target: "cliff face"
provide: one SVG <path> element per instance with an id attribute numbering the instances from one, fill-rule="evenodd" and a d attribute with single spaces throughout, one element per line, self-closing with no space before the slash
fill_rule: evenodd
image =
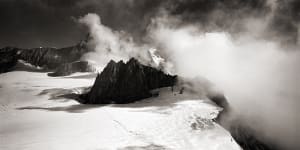
<path id="1" fill-rule="evenodd" d="M 2 49 L 0 49 L 0 73 L 8 72 L 8 71 L 12 70 L 15 65 L 17 64 L 18 58 L 18 50 L 19 49 L 10 47 L 6 47 Z"/>
<path id="2" fill-rule="evenodd" d="M 75 45 L 77 46 L 73 46 L 59 49 L 51 48 L 39 48 L 29 49 L 21 51 L 19 58 L 33 65 L 42 67 L 46 69 L 54 69 L 61 65 L 62 64 L 73 62 L 79 60 L 83 54 L 87 52 L 87 49 L 85 45 Z"/>
<path id="3" fill-rule="evenodd" d="M 232 116 L 237 116 L 237 114 L 232 114 L 234 113 L 227 101 L 225 97 L 222 98 L 220 97 L 218 98 L 212 98 L 211 100 L 215 102 L 218 105 L 223 108 L 223 111 L 219 114 L 217 118 L 217 122 L 231 133 L 231 135 L 234 139 L 243 149 L 244 150 L 277 150 L 281 149 L 279 148 L 275 145 L 270 143 L 258 135 L 261 135 L 252 129 L 250 125 L 246 124 L 244 121 L 240 121 L 244 118 L 239 117 L 236 117 L 236 119 L 232 119 Z"/>
<path id="4" fill-rule="evenodd" d="M 126 64 L 121 61 L 117 63 L 111 60 L 104 69 L 101 74 L 98 75 L 92 88 L 90 92 L 83 96 L 82 103 L 97 104 L 122 103 L 128 103 L 146 98 L 152 96 L 150 90 L 162 87 L 173 86 L 176 82 L 176 76 L 167 75 L 161 71 L 151 67 L 140 64 L 136 59 L 132 58 Z"/>
<path id="5" fill-rule="evenodd" d="M 271 144 L 266 142 L 263 140 L 259 139 L 255 133 L 251 128 L 246 125 L 239 123 L 235 123 L 237 124 L 232 124 L 229 130 L 232 136 L 239 145 L 245 150 L 278 150 L 278 148 Z"/>

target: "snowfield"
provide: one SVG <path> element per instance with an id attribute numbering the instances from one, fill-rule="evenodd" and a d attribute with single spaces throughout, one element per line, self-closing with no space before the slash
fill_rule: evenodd
<path id="1" fill-rule="evenodd" d="M 199 99 L 196 95 L 186 92 L 179 94 L 179 89 L 164 88 L 160 90 L 158 97 L 146 99 L 137 103 L 119 105 L 115 104 L 107 105 L 82 105 L 72 99 L 72 93 L 81 93 L 84 87 L 92 86 L 95 78 L 94 74 L 77 74 L 65 77 L 48 77 L 46 73 L 21 71 L 8 72 L 0 75 L 0 150 L 42 150 L 69 150 L 67 149 L 77 150 L 167 150 L 171 149 L 178 150 L 240 150 L 239 145 L 235 142 L 227 131 L 213 121 L 216 117 L 221 109 L 206 99 Z"/>

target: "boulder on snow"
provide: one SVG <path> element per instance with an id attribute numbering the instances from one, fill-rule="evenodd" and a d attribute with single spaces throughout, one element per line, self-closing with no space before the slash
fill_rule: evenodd
<path id="1" fill-rule="evenodd" d="M 96 69 L 93 65 L 86 61 L 75 61 L 77 62 L 68 63 L 60 65 L 54 72 L 50 73 L 48 73 L 48 76 L 54 76 L 52 77 L 59 76 L 65 76 L 70 75 L 77 72 L 95 72 L 96 70 Z"/>
<path id="2" fill-rule="evenodd" d="M 161 71 L 151 67 L 143 65 L 136 60 L 137 59 L 132 58 L 126 63 L 120 61 L 117 63 L 111 60 L 104 69 L 97 77 L 94 84 L 89 93 L 82 95 L 82 103 L 95 104 L 102 104 L 117 103 L 121 104 L 124 103 L 128 103 L 147 98 L 152 96 L 150 91 L 154 89 L 163 87 L 174 86 L 177 80 L 177 76 L 168 75 Z"/>

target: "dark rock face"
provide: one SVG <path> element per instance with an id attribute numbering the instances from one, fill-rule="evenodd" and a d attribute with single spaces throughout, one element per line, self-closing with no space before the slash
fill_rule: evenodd
<path id="1" fill-rule="evenodd" d="M 18 51 L 20 51 L 16 48 L 8 47 L 4 47 L 6 48 L 0 49 L 0 73 L 2 73 L 6 72 L 11 71 L 16 64 L 17 64 L 18 58 Z"/>
<path id="2" fill-rule="evenodd" d="M 117 63 L 111 60 L 104 69 L 101 74 L 98 75 L 92 88 L 90 92 L 82 96 L 83 100 L 81 101 L 82 103 L 97 104 L 102 104 L 117 103 L 121 104 L 124 103 L 128 103 L 150 97 L 152 96 L 150 90 L 162 87 L 172 86 L 176 83 L 177 77 L 175 76 L 168 75 L 161 71 L 151 67 L 140 64 L 136 59 L 132 58 L 126 64 L 121 61 Z"/>
<path id="3" fill-rule="evenodd" d="M 239 145 L 245 150 L 280 150 L 277 147 L 259 138 L 251 128 L 246 125 L 237 122 L 236 124 L 232 124 L 229 129 L 230 132 L 232 136 Z"/>
<path id="4" fill-rule="evenodd" d="M 279 148 L 274 145 L 267 142 L 259 137 L 258 136 L 259 134 L 255 132 L 252 128 L 243 122 L 241 117 L 233 120 L 231 116 L 237 116 L 236 114 L 232 114 L 234 113 L 226 99 L 225 96 L 221 95 L 217 95 L 217 96 L 208 97 L 213 101 L 219 106 L 223 108 L 223 111 L 219 113 L 218 117 L 216 118 L 217 122 L 231 133 L 231 135 L 238 144 L 245 150 L 279 150 Z"/>
<path id="5" fill-rule="evenodd" d="M 229 104 L 227 100 L 223 94 L 216 94 L 212 95 L 208 95 L 208 98 L 218 105 L 219 106 L 223 108 L 223 111 L 227 111 L 229 108 Z"/>
<path id="6" fill-rule="evenodd" d="M 86 40 L 84 40 L 77 44 L 77 45 L 58 49 L 56 48 L 39 48 L 27 49 L 23 49 L 12 47 L 7 47 L 0 49 L 0 73 L 1 73 L 13 70 L 15 65 L 16 65 L 18 60 L 22 60 L 34 66 L 38 66 L 43 68 L 45 70 L 53 70 L 60 66 L 60 65 L 77 61 L 81 58 L 83 54 L 84 54 L 90 51 L 89 50 L 87 44 L 89 36 L 88 36 Z"/>
<path id="7" fill-rule="evenodd" d="M 77 62 L 68 63 L 60 65 L 54 72 L 50 73 L 48 73 L 48 76 L 66 76 L 76 72 L 95 72 L 96 70 L 96 68 L 94 67 L 86 61 L 75 61 Z"/>
<path id="8" fill-rule="evenodd" d="M 39 48 L 29 49 L 21 51 L 21 53 L 19 59 L 21 59 L 35 66 L 39 66 L 44 68 L 45 69 L 54 69 L 63 64 L 72 62 L 77 61 L 80 59 L 83 54 L 87 52 L 87 50 L 86 46 L 77 44 L 79 45 L 59 49 L 53 48 Z"/>

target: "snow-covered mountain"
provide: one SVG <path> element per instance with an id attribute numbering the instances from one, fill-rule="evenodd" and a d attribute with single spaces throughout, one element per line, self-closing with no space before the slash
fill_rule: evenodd
<path id="1" fill-rule="evenodd" d="M 142 65 L 139 61 L 132 57 L 128 62 L 124 63 L 123 61 L 115 62 L 112 59 L 103 70 L 97 77 L 93 86 L 90 92 L 82 96 L 82 103 L 95 104 L 128 103 L 147 98 L 153 96 L 150 92 L 151 90 L 163 87 L 174 86 L 177 80 L 177 76 L 174 76 L 166 74 L 164 72 L 148 66 Z"/>
<path id="2" fill-rule="evenodd" d="M 274 150 L 275 148 L 267 144 L 255 136 L 249 127 L 237 122 L 230 122 L 230 126 L 223 124 L 222 119 L 226 120 L 230 112 L 230 105 L 222 93 L 210 93 L 208 88 L 205 84 L 194 81 L 184 81 L 175 85 L 178 80 L 177 76 L 167 75 L 162 70 L 166 61 L 156 53 L 155 49 L 150 49 L 149 54 L 152 59 L 150 66 L 146 66 L 140 63 L 135 59 L 130 59 L 127 63 L 110 61 L 101 74 L 91 73 L 97 71 L 96 67 L 85 61 L 78 61 L 83 54 L 87 52 L 86 42 L 81 42 L 75 46 L 60 49 L 52 48 L 22 49 L 6 47 L 0 50 L 0 72 L 8 72 L 0 75 L 0 117 L 4 119 L 0 124 L 0 149 L 126 149 L 179 149 L 216 150 L 237 149 L 254 150 Z M 109 105 L 84 105 L 77 102 L 95 104 L 111 104 Z M 44 71 L 54 70 L 54 72 L 48 73 Z M 128 103 L 123 105 L 110 103 Z M 13 140 L 19 139 L 18 144 Z M 91 72 L 89 73 L 75 73 L 77 72 Z M 57 76 L 54 79 L 48 76 Z"/>
<path id="3" fill-rule="evenodd" d="M 85 88 L 93 84 L 95 76 L 88 74 L 76 74 L 72 76 L 55 78 L 49 77 L 45 73 L 21 71 L 14 71 L 0 75 L 0 108 L 0 116 L 1 120 L 0 127 L 0 149 L 10 150 L 19 149 L 28 149 L 32 150 L 49 149 L 62 150 L 69 149 L 80 150 L 84 149 L 125 150 L 129 150 L 136 149 L 140 150 L 151 149 L 159 150 L 164 149 L 170 149 L 181 150 L 186 149 L 193 150 L 240 150 L 239 145 L 234 141 L 229 132 L 215 122 L 214 119 L 222 109 L 206 98 L 199 98 L 199 96 L 187 91 L 182 93 L 180 88 L 168 88 L 159 89 L 159 96 L 143 100 L 135 103 L 127 104 L 93 105 L 83 105 L 73 100 L 72 94 L 81 94 Z"/>
<path id="4" fill-rule="evenodd" d="M 15 69 L 16 63 L 17 65 L 18 60 L 21 60 L 34 66 L 43 68 L 45 70 L 54 70 L 63 65 L 77 61 L 79 61 L 82 56 L 89 51 L 87 44 L 87 40 L 83 40 L 76 44 L 77 45 L 61 48 L 53 48 L 43 47 L 37 48 L 27 49 L 12 47 L 5 47 L 1 49 L 0 50 L 0 58 L 1 56 L 0 65 L 0 73 L 7 72 Z"/>

